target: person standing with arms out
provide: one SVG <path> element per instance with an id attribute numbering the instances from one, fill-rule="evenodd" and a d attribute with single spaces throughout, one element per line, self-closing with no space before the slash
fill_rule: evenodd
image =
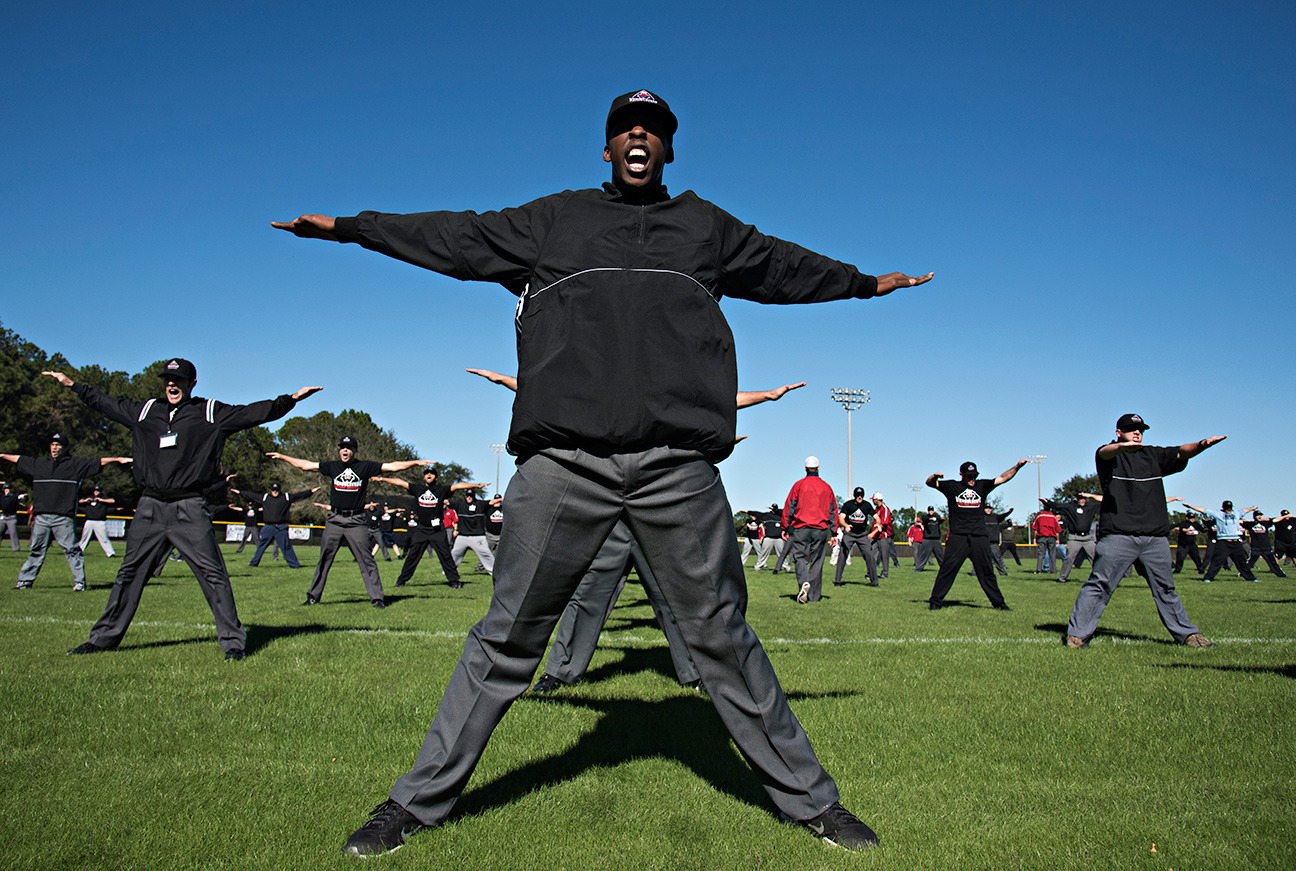
<path id="1" fill-rule="evenodd" d="M 1037 563 L 1035 574 L 1041 574 L 1052 571 L 1056 564 L 1056 548 L 1061 529 L 1056 516 L 1050 511 L 1048 507 L 1044 506 L 1031 522 L 1030 527 L 1036 538 L 1037 552 Z"/>
<path id="2" fill-rule="evenodd" d="M 1185 559 L 1190 558 L 1199 573 L 1203 573 L 1203 565 L 1196 541 L 1197 535 L 1203 532 L 1197 516 L 1194 512 L 1188 511 L 1184 519 L 1173 527 L 1177 535 L 1173 573 L 1178 574 L 1182 570 Z"/>
<path id="3" fill-rule="evenodd" d="M 317 487 L 293 493 L 284 492 L 277 481 L 270 485 L 269 492 L 259 494 L 244 492 L 232 487 L 228 491 L 249 501 L 249 512 L 254 512 L 254 505 L 261 505 L 263 527 L 259 533 L 257 546 L 248 567 L 258 567 L 264 551 L 273 543 L 283 552 L 285 561 L 290 568 L 295 569 L 302 567 L 295 553 L 288 532 L 290 508 L 291 504 L 311 496 L 321 488 Z"/>
<path id="4" fill-rule="evenodd" d="M 488 502 L 488 514 L 486 520 L 485 532 L 488 546 L 492 553 L 496 552 L 503 526 L 504 518 L 502 505 L 503 501 L 502 496 L 496 492 Z"/>
<path id="5" fill-rule="evenodd" d="M 320 547 L 320 557 L 304 605 L 309 606 L 318 604 L 322 596 L 332 564 L 340 547 L 345 544 L 359 564 L 363 583 L 374 608 L 386 608 L 385 597 L 375 561 L 369 550 L 366 516 L 367 482 L 385 472 L 398 472 L 426 462 L 422 460 L 383 462 L 356 460 L 357 440 L 346 435 L 338 443 L 338 460 L 315 462 L 287 456 L 277 452 L 267 452 L 268 457 L 281 460 L 303 471 L 316 471 L 330 480 L 330 503 Z"/>
<path id="6" fill-rule="evenodd" d="M 782 534 L 781 511 L 777 503 L 771 503 L 767 511 L 745 511 L 751 516 L 756 518 L 761 525 L 762 534 L 759 542 L 757 558 L 753 571 L 763 570 L 771 554 L 775 555 L 777 561 L 778 555 L 786 544 Z"/>
<path id="7" fill-rule="evenodd" d="M 260 538 L 257 522 L 257 511 L 254 505 L 250 504 L 243 510 L 244 516 L 244 532 L 239 545 L 235 552 L 241 554 L 247 544 L 251 543 L 255 545 L 259 544 Z M 239 492 L 231 488 L 231 492 Z M 277 556 L 278 547 L 275 551 Z"/>
<path id="8" fill-rule="evenodd" d="M 1231 559 L 1238 570 L 1243 580 L 1258 582 L 1258 578 L 1253 573 L 1247 563 L 1248 557 L 1242 541 L 1243 532 L 1242 521 L 1247 513 L 1258 508 L 1256 505 L 1241 512 L 1234 511 L 1232 501 L 1224 500 L 1219 511 L 1214 511 L 1187 503 L 1178 497 L 1171 497 L 1170 501 L 1181 501 L 1185 507 L 1198 512 L 1214 521 L 1216 533 L 1215 546 L 1208 563 L 1203 581 L 1209 584 Z"/>
<path id="9" fill-rule="evenodd" d="M 793 485 L 784 504 L 783 515 L 784 536 L 788 538 L 799 589 L 795 599 L 799 604 L 821 601 L 823 563 L 827 549 L 835 545 L 838 522 L 837 502 L 831 487 L 819 477 L 819 460 L 811 455 L 805 459 L 805 477 Z"/>
<path id="10" fill-rule="evenodd" d="M 747 556 L 755 551 L 759 556 L 761 535 L 761 523 L 752 515 L 748 513 L 743 530 L 744 542 L 740 558 L 744 564 Z"/>
<path id="11" fill-rule="evenodd" d="M 10 539 L 12 551 L 17 552 L 21 550 L 17 529 L 18 514 L 21 510 L 21 502 L 26 494 L 19 494 L 5 482 L 0 482 L 0 541 L 7 534 Z"/>
<path id="12" fill-rule="evenodd" d="M 78 546 L 83 553 L 92 536 L 96 538 L 107 557 L 112 558 L 116 556 L 107 532 L 106 520 L 109 504 L 116 504 L 114 499 L 102 496 L 99 488 L 94 486 L 91 496 L 78 500 L 84 506 L 83 511 L 85 517 L 81 539 Z"/>
<path id="13" fill-rule="evenodd" d="M 117 648 L 129 627 L 150 574 L 173 546 L 193 571 L 212 613 L 226 661 L 245 659 L 246 633 L 239 621 L 229 577 L 204 500 L 204 492 L 223 485 L 219 465 L 225 441 L 231 434 L 281 418 L 299 402 L 322 388 L 306 386 L 291 394 L 247 405 L 232 405 L 191 395 L 197 380 L 193 363 L 176 357 L 161 369 L 162 398 L 139 401 L 114 398 L 57 372 L 44 372 L 75 391 L 84 403 L 132 432 L 134 478 L 144 488 L 127 533 L 125 553 L 105 609 L 86 642 L 68 653 L 89 654 Z"/>
<path id="14" fill-rule="evenodd" d="M 1296 518 L 1285 508 L 1274 523 L 1274 543 L 1276 556 L 1280 562 L 1285 558 L 1291 563 L 1296 561 Z"/>
<path id="15" fill-rule="evenodd" d="M 130 458 L 85 459 L 68 456 L 69 439 L 62 434 L 56 432 L 51 438 L 48 457 L 29 457 L 12 454 L 0 454 L 0 458 L 15 464 L 17 471 L 32 478 L 32 511 L 30 552 L 19 573 L 15 589 L 30 589 L 42 567 L 51 537 L 62 549 L 72 575 L 74 592 L 86 590 L 83 552 L 77 541 L 75 531 L 78 493 L 83 480 L 99 473 L 103 465 L 114 462 L 131 463 Z"/>
<path id="16" fill-rule="evenodd" d="M 988 504 L 984 509 L 987 539 L 993 564 L 1001 576 L 1007 576 L 1006 562 L 1003 558 L 1005 554 L 1011 555 L 1019 567 L 1021 561 L 1016 549 L 1015 539 L 1012 531 L 1016 525 L 1006 520 L 1013 511 L 1013 507 L 1002 513 L 995 512 Z"/>
<path id="17" fill-rule="evenodd" d="M 915 572 L 925 571 L 928 562 L 934 558 L 939 568 L 946 555 L 942 543 L 942 526 L 945 521 L 935 510 L 934 506 L 927 506 L 927 512 L 919 516 L 922 527 L 922 536 L 921 543 L 915 557 Z"/>
<path id="18" fill-rule="evenodd" d="M 917 566 L 918 554 L 921 547 L 923 539 L 923 530 L 921 522 L 916 519 L 909 527 L 906 531 L 906 537 L 910 545 L 914 559 L 915 571 Z"/>
<path id="19" fill-rule="evenodd" d="M 1041 498 L 1040 502 L 1047 509 L 1060 516 L 1067 526 L 1069 536 L 1067 554 L 1061 566 L 1058 578 L 1058 583 L 1065 583 L 1081 552 L 1086 553 L 1090 562 L 1096 557 L 1095 542 L 1096 529 L 1093 524 L 1097 517 L 1101 499 L 1099 495 L 1081 492 L 1073 502 L 1059 503 Z"/>
<path id="20" fill-rule="evenodd" d="M 477 555 L 480 570 L 489 574 L 493 571 L 494 557 L 487 544 L 485 534 L 486 519 L 489 512 L 489 505 L 477 499 L 473 489 L 465 489 L 462 498 L 452 501 L 451 505 L 457 516 L 457 535 L 452 546 L 452 558 L 456 567 L 460 565 L 466 552 L 470 549 Z M 488 484 L 479 484 L 477 489 L 486 488 Z"/>
<path id="21" fill-rule="evenodd" d="M 375 477 L 374 480 L 407 490 L 415 500 L 416 506 L 411 518 L 410 541 L 402 570 L 396 582 L 396 587 L 403 587 L 411 580 L 424 553 L 429 550 L 436 552 L 450 588 L 462 588 L 457 566 L 453 559 L 443 517 L 452 493 L 462 490 L 483 488 L 488 485 L 460 482 L 449 486 L 437 484 L 438 475 L 434 464 L 425 464 L 422 484 L 412 484 L 400 478 Z"/>
<path id="22" fill-rule="evenodd" d="M 1096 449 L 1095 460 L 1102 491 L 1102 501 L 1096 555 L 1089 578 L 1084 582 L 1072 611 L 1063 642 L 1070 648 L 1086 648 L 1116 587 L 1137 560 L 1143 565 L 1160 618 L 1176 642 L 1193 647 L 1214 646 L 1188 618 L 1174 586 L 1169 541 L 1170 526 L 1163 477 L 1183 471 L 1190 459 L 1228 437 L 1218 436 L 1176 447 L 1145 446 L 1143 434 L 1149 427 L 1138 414 L 1123 414 L 1116 423 L 1116 439 Z"/>
<path id="23" fill-rule="evenodd" d="M 853 498 L 843 503 L 838 513 L 838 521 L 842 530 L 842 534 L 839 542 L 842 554 L 837 563 L 834 586 L 843 586 L 843 573 L 853 547 L 858 549 L 866 562 L 869 585 L 875 587 L 879 586 L 878 579 L 877 558 L 869 534 L 873 525 L 875 511 L 874 506 L 865 498 L 865 489 L 857 486 L 853 491 Z"/>
<path id="24" fill-rule="evenodd" d="M 876 552 L 879 565 L 879 578 L 884 579 L 889 579 L 889 570 L 894 554 L 894 516 L 890 508 L 886 505 L 881 492 L 875 492 L 870 498 L 875 507 L 874 522 L 874 530 L 871 536 L 872 542 Z"/>
<path id="25" fill-rule="evenodd" d="M 1275 557 L 1272 545 L 1270 541 L 1270 534 L 1274 527 L 1274 522 L 1272 518 L 1265 517 L 1257 507 L 1252 513 L 1252 520 L 1243 521 L 1242 525 L 1246 531 L 1251 545 L 1251 555 L 1248 562 L 1248 568 L 1253 570 L 1259 559 L 1263 558 L 1273 574 L 1279 577 L 1286 577 Z"/>
<path id="26" fill-rule="evenodd" d="M 878 842 L 873 831 L 842 808 L 834 782 L 818 762 L 745 615 L 746 587 L 730 508 L 715 465 L 733 451 L 737 374 L 732 335 L 718 304 L 725 295 L 766 303 L 801 303 L 882 296 L 932 279 L 892 273 L 877 277 L 754 230 L 691 192 L 671 197 L 662 183 L 663 166 L 674 159 L 675 115 L 660 96 L 641 90 L 615 98 L 607 117 L 603 158 L 612 168 L 612 181 L 601 190 L 565 191 L 504 212 L 391 215 L 367 212 L 350 219 L 308 214 L 275 227 L 308 238 L 354 243 L 457 278 L 497 282 L 520 298 L 516 319 L 520 370 L 508 445 L 519 464 L 505 494 L 506 516 L 490 609 L 473 630 L 417 762 L 343 849 L 353 856 L 396 850 L 410 833 L 446 818 L 501 716 L 528 687 L 560 612 L 617 520 L 624 519 L 661 583 L 720 717 L 779 809 L 823 838 L 860 850 Z"/>
<path id="27" fill-rule="evenodd" d="M 984 502 L 990 492 L 1010 480 L 1028 461 L 1023 459 L 992 480 L 979 479 L 977 465 L 969 461 L 959 466 L 960 481 L 942 481 L 943 473 L 933 473 L 925 483 L 946 496 L 948 505 L 949 535 L 946 545 L 946 557 L 937 574 L 929 600 L 929 610 L 938 610 L 944 606 L 944 600 L 965 560 L 971 559 L 978 581 L 993 607 L 999 610 L 1011 611 L 999 590 L 992 566 L 991 553 L 987 530 L 986 510 L 992 510 Z"/>

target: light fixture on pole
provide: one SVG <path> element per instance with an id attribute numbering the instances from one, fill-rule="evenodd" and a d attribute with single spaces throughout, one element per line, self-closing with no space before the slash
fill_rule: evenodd
<path id="1" fill-rule="evenodd" d="M 848 481 L 847 492 L 853 492 L 853 456 L 851 412 L 856 409 L 871 401 L 869 395 L 871 391 L 848 388 L 831 388 L 831 394 L 832 400 L 840 404 L 846 409 L 848 418 L 848 460 L 847 467 Z"/>
<path id="2" fill-rule="evenodd" d="M 497 467 L 495 479 L 495 488 L 493 492 L 498 495 L 501 492 L 500 487 L 500 455 L 505 451 L 506 446 L 502 444 L 491 444 L 490 448 L 497 458 Z"/>
<path id="3" fill-rule="evenodd" d="M 914 503 L 915 521 L 917 521 L 918 507 L 918 497 L 917 495 L 924 485 L 916 484 L 906 484 L 907 487 L 913 491 Z"/>
<path id="4" fill-rule="evenodd" d="M 1037 496 L 1036 511 L 1038 511 L 1038 499 L 1042 497 L 1042 487 L 1041 483 L 1042 477 L 1042 462 L 1048 459 L 1048 455 L 1028 455 L 1027 460 L 1031 463 L 1035 464 L 1037 468 Z M 1028 528 L 1028 543 L 1033 543 L 1033 530 Z"/>

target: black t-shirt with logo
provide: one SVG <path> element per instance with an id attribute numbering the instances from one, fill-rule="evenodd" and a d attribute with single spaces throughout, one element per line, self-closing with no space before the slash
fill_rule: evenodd
<path id="1" fill-rule="evenodd" d="M 1184 545 L 1192 545 L 1196 543 L 1196 536 L 1202 532 L 1202 530 L 1198 522 L 1193 520 L 1184 519 L 1173 527 L 1177 532 L 1177 544 Z"/>
<path id="2" fill-rule="evenodd" d="M 941 534 L 941 527 L 944 522 L 944 518 L 934 512 L 921 515 L 922 530 L 923 528 L 924 541 L 939 541 Z"/>
<path id="3" fill-rule="evenodd" d="M 458 534 L 465 536 L 483 536 L 485 532 L 485 526 L 489 505 L 479 500 L 474 499 L 470 504 L 466 499 L 452 501 L 451 506 L 458 514 Z"/>
<path id="4" fill-rule="evenodd" d="M 502 505 L 497 506 L 492 506 L 486 520 L 486 533 L 497 536 L 502 533 L 503 516 Z"/>
<path id="5" fill-rule="evenodd" d="M 1271 527 L 1267 518 L 1262 520 L 1254 520 L 1244 521 L 1240 524 L 1248 533 L 1253 550 L 1267 551 L 1272 549 L 1270 538 Z"/>
<path id="6" fill-rule="evenodd" d="M 108 503 L 101 500 L 92 498 L 91 500 L 85 503 L 84 512 L 86 521 L 102 521 L 107 519 Z"/>
<path id="7" fill-rule="evenodd" d="M 983 537 L 987 536 L 985 508 L 985 498 L 996 486 L 994 479 L 977 479 L 969 485 L 960 480 L 942 480 L 937 482 L 936 488 L 946 496 L 948 505 L 949 531 L 951 535 L 967 535 Z"/>
<path id="8" fill-rule="evenodd" d="M 439 530 L 443 528 L 443 515 L 452 490 L 448 485 L 419 483 L 410 485 L 409 491 L 416 501 L 415 519 L 418 526 L 424 529 Z"/>
<path id="9" fill-rule="evenodd" d="M 382 466 L 380 462 L 353 460 L 349 464 L 338 460 L 326 461 L 319 464 L 319 472 L 330 480 L 330 504 L 333 511 L 357 511 L 362 509 L 367 500 L 367 480 L 381 474 Z"/>
<path id="10" fill-rule="evenodd" d="M 1296 518 L 1289 515 L 1276 520 L 1273 524 L 1275 542 L 1285 544 L 1289 544 L 1296 541 Z"/>
<path id="11" fill-rule="evenodd" d="M 852 535 L 862 535 L 867 534 L 870 528 L 875 510 L 874 506 L 868 501 L 853 499 L 843 503 L 840 510 Z"/>
<path id="12" fill-rule="evenodd" d="M 760 525 L 755 518 L 749 516 L 744 528 L 744 533 L 747 539 L 755 541 L 759 538 Z"/>

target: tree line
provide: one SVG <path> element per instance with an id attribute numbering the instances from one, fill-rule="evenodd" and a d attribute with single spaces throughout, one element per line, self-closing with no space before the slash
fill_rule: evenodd
<path id="1" fill-rule="evenodd" d="M 160 397 L 159 375 L 166 360 L 155 361 L 136 374 L 108 370 L 96 364 L 76 368 L 60 353 L 50 354 L 0 324 L 0 452 L 47 457 L 51 434 L 62 433 L 71 440 L 71 455 L 84 457 L 131 456 L 132 450 L 130 431 L 87 407 L 75 394 L 40 372 L 61 370 L 74 380 L 120 398 L 142 400 Z M 378 425 L 366 411 L 346 409 L 336 415 L 324 410 L 308 418 L 298 416 L 285 419 L 276 433 L 263 426 L 237 433 L 226 441 L 222 458 L 223 474 L 236 474 L 233 486 L 242 491 L 263 493 L 276 481 L 290 492 L 309 489 L 326 483 L 318 473 L 304 472 L 264 455 L 272 451 L 312 460 L 336 459 L 338 439 L 347 434 L 357 439 L 362 449 L 361 457 L 390 461 L 417 459 L 418 454 L 391 431 Z M 92 482 L 121 507 L 135 505 L 142 490 L 127 467 L 110 463 Z M 412 507 L 413 501 L 405 490 L 371 482 L 370 495 L 393 506 Z M 471 479 L 471 471 L 457 463 L 437 463 L 438 483 L 447 485 Z M 325 513 L 305 500 L 294 508 L 294 520 L 322 522 Z M 24 492 L 28 485 L 9 469 L 0 470 L 14 488 Z M 249 403 L 270 397 L 254 396 L 237 398 Z M 316 501 L 327 502 L 326 491 L 320 491 Z M 415 470 L 405 474 L 416 481 Z"/>

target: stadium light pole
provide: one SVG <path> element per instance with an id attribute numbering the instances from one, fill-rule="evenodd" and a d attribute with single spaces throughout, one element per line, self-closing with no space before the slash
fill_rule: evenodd
<path id="1" fill-rule="evenodd" d="M 1042 477 L 1042 462 L 1048 459 L 1047 455 L 1028 455 L 1027 460 L 1037 466 L 1037 501 L 1035 510 L 1038 511 L 1038 499 L 1042 497 L 1042 487 L 1041 483 Z M 1032 529 L 1028 525 L 1028 543 L 1034 543 L 1034 534 Z"/>
<path id="2" fill-rule="evenodd" d="M 497 467 L 495 481 L 495 488 L 493 492 L 497 494 L 501 492 L 499 484 L 500 480 L 500 456 L 505 450 L 505 445 L 501 444 L 494 444 L 490 445 L 491 451 L 496 455 L 497 461 Z"/>
<path id="3" fill-rule="evenodd" d="M 848 388 L 831 388 L 831 394 L 832 400 L 842 405 L 847 410 L 848 426 L 848 481 L 847 492 L 853 492 L 853 461 L 852 426 L 851 415 L 852 411 L 871 401 L 869 395 L 871 391 Z"/>
<path id="4" fill-rule="evenodd" d="M 918 493 L 924 485 L 916 484 L 905 484 L 913 493 L 914 502 L 915 522 L 917 519 L 917 511 Z"/>

